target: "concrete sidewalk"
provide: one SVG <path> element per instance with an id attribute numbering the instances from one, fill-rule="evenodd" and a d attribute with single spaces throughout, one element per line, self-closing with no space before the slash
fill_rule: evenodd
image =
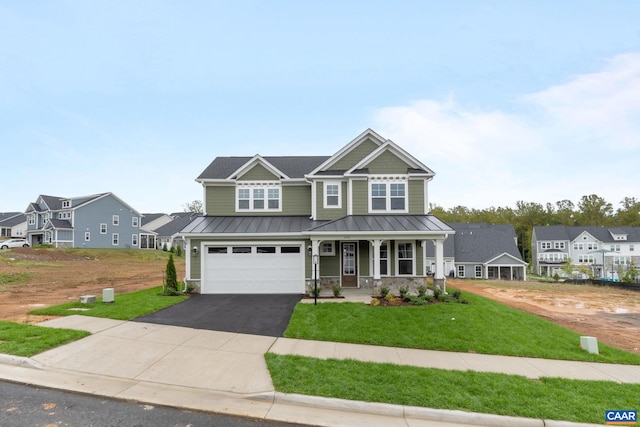
<path id="1" fill-rule="evenodd" d="M 102 319 L 76 315 L 45 322 L 43 326 L 88 330 L 94 334 L 86 338 L 42 353 L 30 359 L 0 356 L 0 378 L 37 385 L 136 401 L 266 419 L 326 426 L 349 425 L 419 426 L 450 425 L 533 426 L 572 425 L 568 423 L 440 410 L 282 394 L 275 392 L 263 355 L 268 351 L 280 354 L 294 354 L 320 358 L 350 359 L 425 367 L 507 373 L 536 378 L 543 376 L 636 383 L 640 383 L 640 368 L 636 366 L 616 365 L 445 352 L 300 340 L 211 331 L 181 327 Z"/>

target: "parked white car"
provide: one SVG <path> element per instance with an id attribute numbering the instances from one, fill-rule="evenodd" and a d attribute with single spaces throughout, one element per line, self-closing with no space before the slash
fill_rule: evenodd
<path id="1" fill-rule="evenodd" d="M 20 247 L 28 247 L 30 246 L 26 239 L 10 239 L 8 240 L 0 241 L 0 249 L 4 249 Z"/>

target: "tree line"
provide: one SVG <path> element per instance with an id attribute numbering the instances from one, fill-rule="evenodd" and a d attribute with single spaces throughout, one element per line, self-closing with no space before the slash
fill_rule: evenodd
<path id="1" fill-rule="evenodd" d="M 593 194 L 583 196 L 577 204 L 565 199 L 552 203 L 541 204 L 532 202 L 518 201 L 515 208 L 505 207 L 492 207 L 484 209 L 477 209 L 458 206 L 448 209 L 432 204 L 429 212 L 446 223 L 452 223 L 456 222 L 465 223 L 477 222 L 513 224 L 518 238 L 518 246 L 525 261 L 530 262 L 531 239 L 534 226 L 564 225 L 569 226 L 640 226 L 640 201 L 633 197 L 625 197 L 615 210 L 613 205 L 598 195 Z"/>

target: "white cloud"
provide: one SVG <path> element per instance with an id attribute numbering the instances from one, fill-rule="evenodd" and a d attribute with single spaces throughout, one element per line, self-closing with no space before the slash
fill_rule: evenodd
<path id="1" fill-rule="evenodd" d="M 406 105 L 379 109 L 373 115 L 374 129 L 414 153 L 438 174 L 431 186 L 431 202 L 447 208 L 459 205 L 475 208 L 494 206 L 513 206 L 519 200 L 543 203 L 567 199 L 576 201 L 584 195 L 595 193 L 616 205 L 624 197 L 639 197 L 637 185 L 640 175 L 637 161 L 640 148 L 640 54 L 625 54 L 611 58 L 600 72 L 576 76 L 567 82 L 536 93 L 522 95 L 518 112 L 472 110 L 456 103 L 453 97 L 443 101 L 419 100 Z"/>

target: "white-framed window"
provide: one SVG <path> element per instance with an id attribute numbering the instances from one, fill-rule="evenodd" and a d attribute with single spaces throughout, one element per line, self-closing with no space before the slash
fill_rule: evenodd
<path id="1" fill-rule="evenodd" d="M 341 188 L 342 186 L 340 182 L 324 182 L 324 208 L 341 208 Z"/>
<path id="2" fill-rule="evenodd" d="M 138 246 L 138 234 L 132 234 L 131 245 L 135 247 Z"/>
<path id="3" fill-rule="evenodd" d="M 36 216 L 34 215 L 29 215 L 28 218 L 28 225 L 35 225 L 36 223 Z"/>
<path id="4" fill-rule="evenodd" d="M 594 242 L 592 243 L 587 243 L 587 250 L 598 250 L 599 246 L 598 243 L 594 243 Z"/>
<path id="5" fill-rule="evenodd" d="M 132 227 L 137 228 L 139 225 L 139 217 L 135 216 L 133 216 L 132 219 Z"/>
<path id="6" fill-rule="evenodd" d="M 118 226 L 119 224 L 119 215 L 113 215 L 112 219 L 112 223 L 114 226 Z"/>
<path id="7" fill-rule="evenodd" d="M 614 245 L 610 245 L 610 249 L 611 251 L 620 252 L 621 248 L 622 247 L 618 244 Z"/>
<path id="8" fill-rule="evenodd" d="M 629 251 L 632 252 L 634 251 L 634 244 L 630 244 L 629 247 Z"/>
<path id="9" fill-rule="evenodd" d="M 541 249 L 551 249 L 552 247 L 552 246 L 551 242 L 540 242 L 540 245 Z"/>
<path id="10" fill-rule="evenodd" d="M 90 231 L 89 233 L 88 231 L 84 233 L 84 240 L 86 241 L 90 241 Z"/>
<path id="11" fill-rule="evenodd" d="M 482 278 L 482 265 L 476 265 L 475 268 L 475 277 L 478 278 Z"/>
<path id="12" fill-rule="evenodd" d="M 464 278 L 465 276 L 465 266 L 463 265 L 458 265 L 457 268 L 457 276 L 461 278 Z"/>
<path id="13" fill-rule="evenodd" d="M 616 256 L 614 257 L 613 258 L 613 264 L 616 265 L 630 265 L 631 261 L 631 259 L 630 257 L 620 256 Z"/>
<path id="14" fill-rule="evenodd" d="M 62 207 L 65 208 L 69 208 L 70 206 L 71 205 L 69 200 L 66 200 L 62 202 Z"/>
<path id="15" fill-rule="evenodd" d="M 584 244 L 582 243 L 574 243 L 573 245 L 573 249 L 576 250 L 584 250 Z"/>
<path id="16" fill-rule="evenodd" d="M 369 212 L 408 212 L 407 185 L 406 181 L 382 181 L 372 180 L 369 187 Z"/>
<path id="17" fill-rule="evenodd" d="M 107 224 L 105 223 L 101 223 L 100 226 L 100 234 L 107 234 Z"/>
<path id="18" fill-rule="evenodd" d="M 397 242 L 396 249 L 397 267 L 396 269 L 397 275 L 415 275 L 415 271 L 414 250 L 414 246 L 412 242 Z"/>
<path id="19" fill-rule="evenodd" d="M 323 256 L 331 256 L 335 255 L 335 246 L 333 241 L 329 242 L 322 242 L 320 245 L 320 255 Z"/>
<path id="20" fill-rule="evenodd" d="M 579 255 L 578 258 L 578 263 L 593 264 L 595 263 L 595 259 L 594 255 L 584 254 L 586 255 Z"/>
<path id="21" fill-rule="evenodd" d="M 380 246 L 380 273 L 383 277 L 389 274 L 388 267 L 388 256 L 389 252 L 388 247 L 388 243 L 382 243 Z"/>
<path id="22" fill-rule="evenodd" d="M 281 188 L 272 184 L 267 185 L 255 184 L 253 185 L 243 185 L 237 187 L 236 196 L 237 203 L 236 208 L 237 211 L 273 211 L 277 212 L 281 211 Z"/>
<path id="23" fill-rule="evenodd" d="M 554 248 L 557 249 L 564 249 L 565 247 L 565 243 L 563 242 L 554 242 Z"/>
<path id="24" fill-rule="evenodd" d="M 113 233 L 112 236 L 112 245 L 116 246 L 119 245 L 119 234 L 117 233 Z"/>

